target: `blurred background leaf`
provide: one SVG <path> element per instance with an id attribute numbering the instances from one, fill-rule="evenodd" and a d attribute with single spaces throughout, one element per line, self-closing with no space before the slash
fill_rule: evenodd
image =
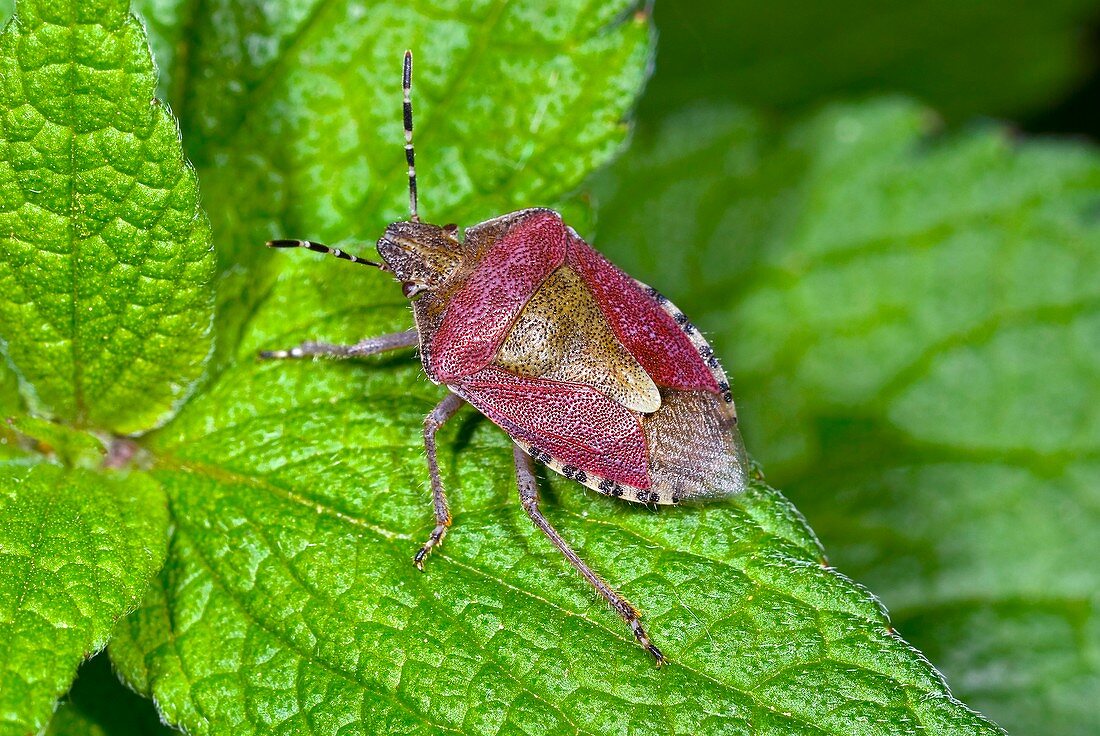
<path id="1" fill-rule="evenodd" d="M 905 93 L 916 97 L 952 121 L 963 121 L 976 115 L 1029 120 L 1041 117 L 1047 126 L 1073 129 L 1073 121 L 1049 117 L 1052 112 L 1083 114 L 1080 105 L 1068 111 L 1058 107 L 1079 89 L 1096 89 L 1089 81 L 1100 65 L 1097 46 L 1100 3 L 1096 0 L 1004 0 L 997 2 L 934 0 L 883 3 L 872 0 L 835 0 L 826 4 L 809 0 L 785 0 L 764 4 L 743 0 L 698 0 L 691 2 L 654 2 L 655 19 L 661 35 L 657 69 L 638 111 L 642 122 L 696 101 L 728 102 L 795 113 L 830 99 L 880 93 Z M 161 87 L 174 107 L 192 106 L 189 97 L 202 86 L 236 86 L 238 95 L 248 87 L 234 74 L 206 81 L 189 81 L 189 69 L 208 67 L 202 56 L 224 55 L 246 65 L 276 54 L 279 46 L 268 41 L 250 50 L 232 42 L 230 34 L 206 34 L 210 23 L 201 16 L 217 12 L 237 26 L 249 11 L 233 11 L 231 2 L 217 2 L 196 16 L 197 5 L 179 0 L 134 0 L 134 10 L 146 20 L 161 75 Z M 290 38 L 310 16 L 310 3 L 272 4 L 267 17 L 254 12 L 255 20 L 269 23 L 273 38 Z M 15 0 L 0 0 L 0 19 L 10 14 Z M 184 126 L 189 133 L 195 119 L 188 113 Z"/>
<path id="2" fill-rule="evenodd" d="M 1100 153 L 1084 144 L 1018 140 L 996 125 L 943 135 L 935 116 L 908 101 L 890 100 L 828 108 L 789 128 L 741 110 L 705 108 L 684 112 L 636 138 L 631 151 L 595 182 L 601 209 L 598 245 L 639 277 L 672 294 L 727 358 L 748 444 L 776 484 L 790 492 L 840 569 L 869 585 L 883 599 L 902 633 L 943 669 L 958 695 L 1015 733 L 1093 734 L 1100 725 L 1095 703 L 1100 702 L 1100 575 L 1094 562 L 1100 554 L 1100 288 Z"/>
<path id="3" fill-rule="evenodd" d="M 1090 44 L 1089 24 L 1100 22 L 1100 4 L 1093 0 L 1000 0 L 994 3 L 977 0 L 911 0 L 907 2 L 782 0 L 766 3 L 743 0 L 703 0 L 694 3 L 656 2 L 655 16 L 661 35 L 657 69 L 640 110 L 642 120 L 700 100 L 735 103 L 792 112 L 838 97 L 900 92 L 915 96 L 952 120 L 961 121 L 975 115 L 1019 117 L 1034 115 L 1069 93 L 1097 68 L 1095 50 Z"/>

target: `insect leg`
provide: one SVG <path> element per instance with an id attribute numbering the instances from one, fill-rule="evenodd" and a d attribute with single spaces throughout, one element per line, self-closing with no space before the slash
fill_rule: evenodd
<path id="1" fill-rule="evenodd" d="M 258 355 L 262 359 L 281 359 L 320 356 L 339 358 L 363 357 L 387 351 L 416 346 L 419 339 L 417 330 L 414 328 L 406 331 L 367 338 L 353 345 L 339 345 L 321 342 L 307 341 L 293 348 L 282 350 L 263 351 Z"/>
<path id="2" fill-rule="evenodd" d="M 442 400 L 426 417 L 424 423 L 424 441 L 429 469 L 436 525 L 428 539 L 414 557 L 414 563 L 418 569 L 423 570 L 423 563 L 432 548 L 440 544 L 448 528 L 451 524 L 451 519 L 438 465 L 435 434 L 465 403 L 463 399 L 452 393 Z"/>
<path id="3" fill-rule="evenodd" d="M 520 498 L 523 508 L 536 526 L 543 531 L 554 545 L 596 590 L 629 625 L 636 640 L 655 657 L 657 666 L 667 663 L 665 656 L 652 642 L 640 622 L 640 614 L 628 601 L 613 589 L 594 572 L 588 566 L 571 548 L 543 515 L 539 508 L 537 482 L 531 458 L 518 446 L 513 449 Z"/>

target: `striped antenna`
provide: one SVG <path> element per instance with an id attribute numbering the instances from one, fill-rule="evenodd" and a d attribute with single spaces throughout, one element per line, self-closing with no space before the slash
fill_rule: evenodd
<path id="1" fill-rule="evenodd" d="M 410 211 L 410 221 L 420 223 L 417 207 L 417 185 L 415 169 L 415 159 L 413 143 L 413 124 L 411 94 L 412 68 L 412 50 L 407 50 L 404 57 L 403 76 L 403 114 L 406 158 L 408 166 Z"/>
<path id="2" fill-rule="evenodd" d="M 348 253 L 338 248 L 334 248 L 312 241 L 287 239 L 267 241 L 267 247 L 276 248 L 289 248 L 300 247 L 316 252 L 331 255 L 337 258 L 364 265 L 378 268 L 383 271 L 388 270 L 384 264 L 374 261 L 363 259 Z"/>

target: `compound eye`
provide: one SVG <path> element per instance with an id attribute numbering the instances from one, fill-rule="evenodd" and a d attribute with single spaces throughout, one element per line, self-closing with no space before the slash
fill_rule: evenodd
<path id="1" fill-rule="evenodd" d="M 448 237 L 454 240 L 457 240 L 458 225 L 454 223 L 449 223 L 442 226 L 443 230 Z"/>
<path id="2" fill-rule="evenodd" d="M 407 282 L 402 285 L 402 290 L 404 295 L 407 299 L 411 299 L 425 289 L 425 285 L 412 282 Z"/>

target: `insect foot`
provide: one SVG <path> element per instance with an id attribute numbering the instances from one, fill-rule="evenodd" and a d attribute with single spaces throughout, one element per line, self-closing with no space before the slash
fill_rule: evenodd
<path id="1" fill-rule="evenodd" d="M 636 639 L 642 647 L 646 649 L 655 659 L 655 663 L 658 668 L 668 664 L 669 661 L 659 648 L 655 646 L 642 626 L 638 614 L 635 612 L 633 619 L 629 621 L 633 633 Z"/>
<path id="2" fill-rule="evenodd" d="M 434 547 L 440 545 L 447 530 L 447 525 L 443 524 L 437 524 L 430 535 L 428 540 L 424 544 L 417 552 L 414 557 L 413 562 L 417 569 L 423 572 L 424 568 L 424 562 Z"/>

